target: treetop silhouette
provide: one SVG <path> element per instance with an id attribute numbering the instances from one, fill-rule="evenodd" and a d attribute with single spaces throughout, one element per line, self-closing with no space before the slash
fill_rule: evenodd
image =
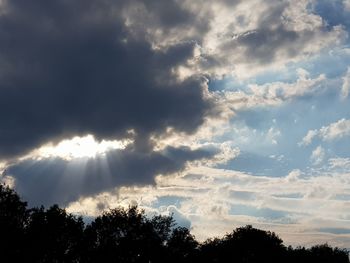
<path id="1" fill-rule="evenodd" d="M 114 208 L 103 213 L 88 224 L 84 223 L 83 219 L 66 212 L 66 210 L 54 205 L 47 209 L 43 207 L 29 209 L 26 202 L 22 201 L 15 191 L 6 186 L 0 184 L 0 262 L 68 263 L 123 262 L 127 263 L 136 262 L 143 263 L 172 262 L 216 262 L 255 263 L 262 262 L 279 263 L 283 262 L 314 263 L 349 263 L 349 253 L 346 249 L 333 248 L 326 244 L 315 246 L 308 249 L 303 247 L 292 248 L 284 246 L 283 241 L 275 233 L 254 228 L 250 225 L 238 228 L 220 238 L 210 239 L 202 243 L 197 242 L 195 238 L 187 228 L 179 227 L 171 216 L 165 216 L 157 215 L 149 218 L 144 211 L 135 206 Z"/>

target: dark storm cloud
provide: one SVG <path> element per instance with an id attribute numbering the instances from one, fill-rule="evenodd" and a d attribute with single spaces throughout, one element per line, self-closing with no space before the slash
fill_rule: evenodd
<path id="1" fill-rule="evenodd" d="M 175 1 L 169 1 L 149 0 L 139 1 L 144 4 L 148 14 L 149 16 L 151 14 L 154 19 L 154 23 L 160 24 L 162 28 L 172 28 L 176 26 L 190 24 L 194 23 L 194 16 L 187 10 L 183 8 Z"/>
<path id="2" fill-rule="evenodd" d="M 58 158 L 39 160 L 26 160 L 7 168 L 6 174 L 14 176 L 16 189 L 31 205 L 50 205 L 57 203 L 64 205 L 76 200 L 80 197 L 92 195 L 103 191 L 107 191 L 119 186 L 126 186 L 154 184 L 154 176 L 160 174 L 168 174 L 180 171 L 184 168 L 187 162 L 200 159 L 212 157 L 216 152 L 212 149 L 204 149 L 192 150 L 186 147 L 176 148 L 168 147 L 159 152 L 140 153 L 131 147 L 121 151 L 115 150 L 106 153 L 105 157 L 89 158 L 82 158 L 69 161 Z"/>
<path id="3" fill-rule="evenodd" d="M 162 51 L 155 51 L 147 40 L 147 36 L 128 28 L 123 12 L 132 5 L 141 1 L 83 0 L 70 1 L 58 0 L 49 1 L 19 0 L 12 0 L 7 2 L 5 14 L 0 16 L 0 157 L 5 158 L 22 154 L 48 141 L 57 140 L 77 135 L 93 134 L 98 138 L 116 138 L 126 136 L 127 131 L 131 129 L 135 131 L 137 145 L 147 145 L 150 134 L 161 133 L 166 127 L 172 127 L 176 130 L 190 133 L 196 130 L 211 111 L 212 102 L 204 97 L 203 80 L 194 77 L 181 82 L 177 81 L 171 73 L 174 67 L 185 63 L 193 54 L 194 42 L 175 44 Z M 175 2 L 171 2 L 173 15 L 164 15 L 164 4 L 155 5 L 154 1 L 142 1 L 142 4 L 152 9 L 159 8 L 159 22 L 169 28 L 190 20 L 189 14 L 180 8 L 175 8 Z"/>

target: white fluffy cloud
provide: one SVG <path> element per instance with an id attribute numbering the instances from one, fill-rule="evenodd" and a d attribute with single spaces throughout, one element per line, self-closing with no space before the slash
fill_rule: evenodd
<path id="1" fill-rule="evenodd" d="M 302 145 L 307 145 L 311 144 L 311 143 L 316 136 L 318 136 L 318 131 L 316 130 L 309 130 L 305 137 L 303 138 L 301 142 L 299 142 L 300 147 Z"/>
<path id="2" fill-rule="evenodd" d="M 308 145 L 312 142 L 314 138 L 318 137 L 322 139 L 324 141 L 331 141 L 339 139 L 350 136 L 350 120 L 345 119 L 343 118 L 336 122 L 332 123 L 327 126 L 324 126 L 318 130 L 312 130 L 308 131 L 307 135 L 302 139 L 302 142 L 300 142 L 300 145 Z"/>
<path id="3" fill-rule="evenodd" d="M 343 119 L 331 124 L 328 126 L 323 127 L 319 130 L 319 134 L 323 140 L 329 141 L 342 138 L 350 135 L 350 120 L 347 120 L 343 118 Z"/>
<path id="4" fill-rule="evenodd" d="M 287 175 L 285 179 L 289 182 L 293 182 L 297 181 L 300 177 L 301 175 L 301 171 L 298 169 L 294 169 L 296 170 L 293 170 Z"/>

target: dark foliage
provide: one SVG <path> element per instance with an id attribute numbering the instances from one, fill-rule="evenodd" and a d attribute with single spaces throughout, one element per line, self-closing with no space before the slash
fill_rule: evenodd
<path id="1" fill-rule="evenodd" d="M 245 227 L 238 228 L 231 233 L 226 235 L 224 238 L 220 239 L 209 240 L 202 245 L 202 262 L 245 262 L 249 263 L 264 262 L 284 262 L 285 253 L 285 248 L 281 239 L 273 233 L 253 228 L 253 227 L 249 225 Z"/>
<path id="2" fill-rule="evenodd" d="M 84 262 L 162 262 L 166 261 L 166 245 L 173 222 L 171 218 L 167 217 L 155 217 L 150 219 L 145 216 L 144 212 L 137 209 L 134 205 L 128 209 L 117 208 L 105 213 L 101 216 L 97 217 L 91 224 L 86 227 L 85 234 L 85 244 L 87 252 L 84 256 Z"/>
<path id="3" fill-rule="evenodd" d="M 287 253 L 288 257 L 287 263 L 297 262 L 300 263 L 318 263 L 339 262 L 344 263 L 349 261 L 349 253 L 346 249 L 333 248 L 326 244 L 321 245 L 316 245 L 309 249 L 305 249 L 304 247 L 298 247 L 293 249 L 292 247 L 288 247 Z"/>
<path id="4" fill-rule="evenodd" d="M 267 262 L 330 263 L 349 263 L 349 252 L 343 249 L 333 248 L 326 244 L 312 247 L 308 249 L 303 247 L 285 247 L 282 240 L 273 232 L 256 229 L 249 225 L 235 230 L 222 238 L 210 239 L 202 244 L 198 243 L 188 229 L 176 226 L 172 218 L 167 216 L 159 216 L 147 217 L 144 211 L 132 206 L 127 209 L 121 208 L 114 209 L 104 213 L 86 226 L 81 217 L 74 216 L 55 205 L 45 210 L 44 207 L 28 209 L 26 202 L 21 201 L 17 193 L 8 187 L 0 184 L 0 262 L 24 262 L 49 263 L 82 262 L 86 263 L 105 262 L 137 262 L 141 263 L 158 262 L 205 262 L 226 262 L 249 263 Z"/>
<path id="5" fill-rule="evenodd" d="M 24 231 L 28 221 L 28 216 L 27 203 L 20 200 L 19 196 L 13 190 L 6 186 L 0 184 L 0 248 L 1 252 L 0 257 L 6 262 L 17 261 L 21 261 L 21 249 L 24 245 Z"/>
<path id="6" fill-rule="evenodd" d="M 25 230 L 26 244 L 25 248 L 26 260 L 30 262 L 80 262 L 81 247 L 84 228 L 84 224 L 81 218 L 77 218 L 67 213 L 64 209 L 60 209 L 56 204 L 45 211 L 43 207 L 30 210 L 30 215 L 28 224 Z"/>

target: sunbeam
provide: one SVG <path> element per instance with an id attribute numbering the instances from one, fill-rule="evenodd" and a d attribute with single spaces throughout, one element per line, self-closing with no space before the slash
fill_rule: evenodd
<path id="1" fill-rule="evenodd" d="M 94 158 L 98 155 L 102 155 L 110 150 L 123 149 L 133 141 L 129 140 L 107 140 L 97 141 L 94 136 L 89 134 L 83 137 L 79 137 L 77 136 L 71 139 L 67 139 L 62 141 L 57 144 L 49 143 L 42 146 L 29 154 L 31 156 L 38 158 L 43 158 L 58 157 L 66 160 L 70 160 L 80 158 Z"/>

